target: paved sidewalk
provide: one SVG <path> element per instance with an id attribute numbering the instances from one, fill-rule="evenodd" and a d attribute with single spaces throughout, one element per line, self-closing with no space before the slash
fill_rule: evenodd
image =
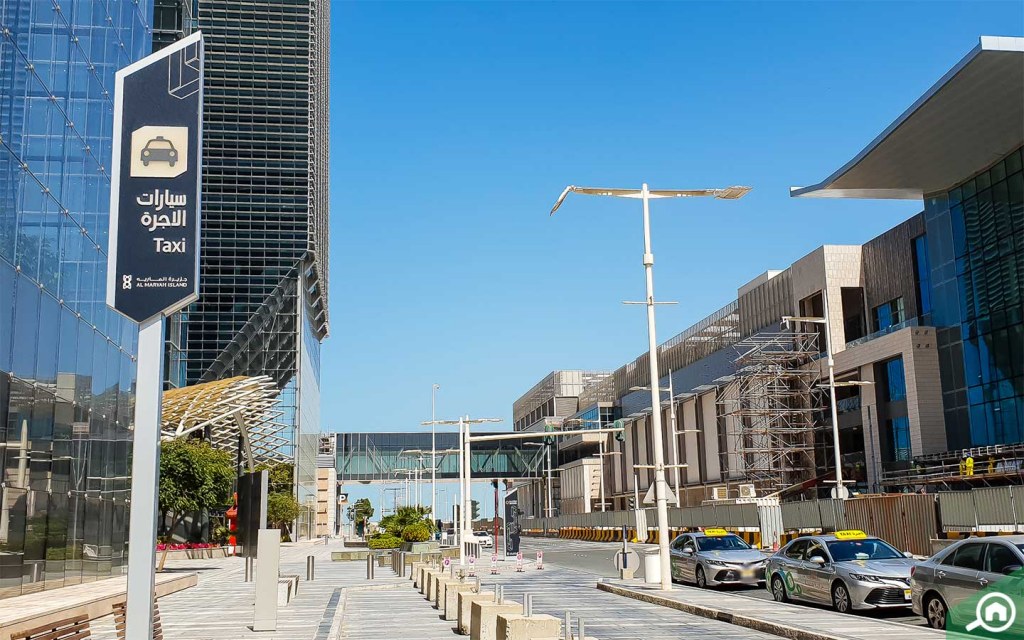
<path id="1" fill-rule="evenodd" d="M 395 589 L 381 590 L 358 589 L 347 590 L 344 599 L 338 640 L 393 640 L 399 636 L 424 640 L 455 639 L 459 637 L 455 634 L 453 622 L 442 620 L 439 613 L 407 579 Z"/>
<path id="2" fill-rule="evenodd" d="M 671 592 L 662 592 L 658 586 L 636 582 L 607 579 L 598 584 L 598 590 L 718 620 L 728 621 L 732 624 L 801 640 L 905 640 L 910 637 L 919 640 L 939 640 L 945 638 L 944 632 L 855 614 L 842 614 L 818 607 L 783 603 L 719 591 L 676 585 Z"/>
<path id="3" fill-rule="evenodd" d="M 332 640 L 338 633 L 337 622 L 340 618 L 340 607 L 344 588 L 365 584 L 365 562 L 331 562 L 330 552 L 341 548 L 341 541 L 334 541 L 329 545 L 299 545 L 281 547 L 281 574 L 300 574 L 298 594 L 287 606 L 279 607 L 278 631 L 256 633 L 251 630 L 254 610 L 254 583 L 244 583 L 244 559 L 229 558 L 167 562 L 168 571 L 186 571 L 199 573 L 198 585 L 159 600 L 165 640 Z M 92 623 L 94 640 L 116 640 L 112 615 Z M 409 583 L 394 576 L 390 569 L 379 568 L 374 584 Z M 307 554 L 316 557 L 316 580 L 310 583 L 305 580 Z"/>

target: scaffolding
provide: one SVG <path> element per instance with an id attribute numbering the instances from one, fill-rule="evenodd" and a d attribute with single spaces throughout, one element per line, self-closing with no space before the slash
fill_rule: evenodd
<path id="1" fill-rule="evenodd" d="M 760 493 L 774 493 L 812 479 L 815 473 L 814 450 L 815 414 L 821 407 L 823 398 L 818 388 L 820 369 L 812 364 L 819 355 L 817 332 L 786 332 L 782 333 L 759 333 L 737 342 L 737 373 L 719 390 L 718 402 L 725 417 L 731 445 L 749 481 L 756 485 Z"/>

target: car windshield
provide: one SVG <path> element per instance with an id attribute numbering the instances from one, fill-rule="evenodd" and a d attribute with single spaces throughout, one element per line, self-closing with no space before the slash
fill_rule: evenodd
<path id="1" fill-rule="evenodd" d="M 880 539 L 866 539 L 862 540 L 831 541 L 826 544 L 835 562 L 839 562 L 859 560 L 876 560 L 902 558 L 903 554 Z"/>
<path id="2" fill-rule="evenodd" d="M 742 550 L 750 549 L 750 546 L 737 536 L 733 535 L 718 537 L 711 537 L 709 536 L 698 538 L 698 546 L 701 551 L 719 551 Z"/>

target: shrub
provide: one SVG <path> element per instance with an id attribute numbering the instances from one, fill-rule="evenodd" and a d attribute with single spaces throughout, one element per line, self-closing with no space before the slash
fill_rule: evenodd
<path id="1" fill-rule="evenodd" d="M 424 524 L 414 524 L 403 528 L 402 539 L 408 542 L 423 542 L 429 540 L 431 536 L 430 529 Z"/>
<path id="2" fill-rule="evenodd" d="M 402 539 L 396 536 L 388 535 L 375 536 L 368 541 L 368 547 L 371 549 L 392 549 L 401 547 L 402 543 Z"/>

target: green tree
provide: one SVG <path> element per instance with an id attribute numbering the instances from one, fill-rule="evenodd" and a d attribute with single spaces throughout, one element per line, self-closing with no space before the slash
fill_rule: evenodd
<path id="1" fill-rule="evenodd" d="M 254 471 L 268 470 L 268 493 L 283 493 L 294 494 L 294 465 L 291 463 L 262 463 L 254 467 Z"/>
<path id="2" fill-rule="evenodd" d="M 300 512 L 300 505 L 293 495 L 289 493 L 277 492 L 272 492 L 268 494 L 267 505 L 267 514 L 268 526 L 279 528 L 285 536 L 289 533 L 291 524 L 298 518 Z"/>
<path id="3" fill-rule="evenodd" d="M 428 528 L 428 533 L 432 532 L 434 528 L 434 524 L 430 516 L 431 510 L 427 507 L 417 505 L 415 506 L 409 506 L 399 507 L 395 513 L 382 518 L 380 524 L 381 528 L 388 534 L 401 537 L 406 528 L 416 525 L 422 525 Z"/>
<path id="4" fill-rule="evenodd" d="M 161 512 L 171 514 L 172 519 L 169 531 L 171 536 L 187 514 L 228 506 L 235 475 L 233 461 L 227 452 L 215 449 L 207 442 L 191 439 L 179 439 L 161 442 L 159 505 Z"/>
<path id="5" fill-rule="evenodd" d="M 480 505 L 479 501 L 475 500 L 471 500 L 471 520 L 475 520 L 479 519 L 480 515 Z"/>
<path id="6" fill-rule="evenodd" d="M 360 533 L 365 530 L 366 522 L 374 515 L 374 509 L 368 498 L 361 498 L 347 508 L 347 514 L 350 520 L 356 525 L 357 529 Z"/>

